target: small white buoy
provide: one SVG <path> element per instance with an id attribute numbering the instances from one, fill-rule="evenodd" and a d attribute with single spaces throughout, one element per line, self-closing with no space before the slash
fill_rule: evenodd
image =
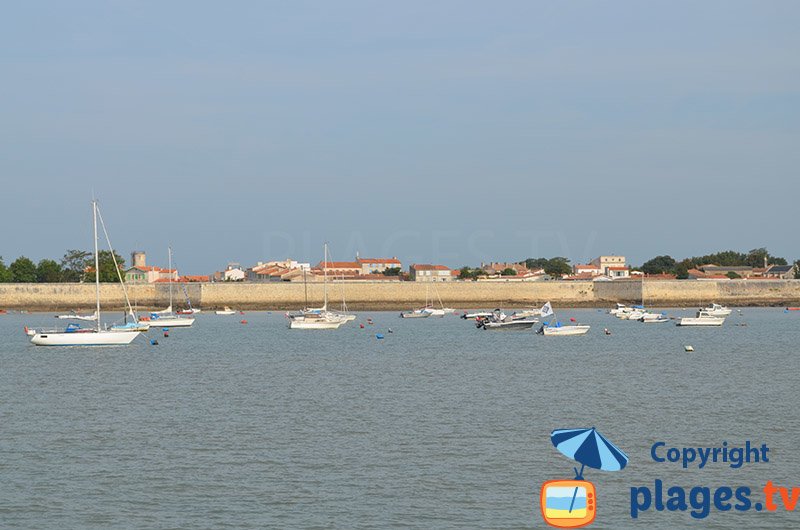
<path id="1" fill-rule="evenodd" d="M 685 345 L 684 348 L 685 352 L 693 352 L 694 350 L 693 346 L 689 345 Z"/>

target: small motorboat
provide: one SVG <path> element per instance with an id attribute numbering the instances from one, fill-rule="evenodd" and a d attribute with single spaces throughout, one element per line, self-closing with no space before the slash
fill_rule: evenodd
<path id="1" fill-rule="evenodd" d="M 401 318 L 426 318 L 431 317 L 432 313 L 425 310 L 428 308 L 421 308 L 423 309 L 412 310 L 414 311 L 401 312 L 400 315 Z"/>
<path id="2" fill-rule="evenodd" d="M 732 312 L 732 310 L 728 308 L 716 303 L 712 303 L 712 305 L 708 307 L 700 309 L 699 312 L 706 316 L 715 317 L 724 317 L 729 316 Z"/>
<path id="3" fill-rule="evenodd" d="M 583 335 L 589 332 L 590 326 L 588 325 L 569 325 L 565 326 L 557 324 L 555 325 L 545 325 L 541 326 L 537 333 L 546 336 L 568 336 Z"/>
<path id="4" fill-rule="evenodd" d="M 466 313 L 462 314 L 461 318 L 464 319 L 473 319 L 480 318 L 491 317 L 493 313 L 488 311 L 483 311 L 485 312 L 480 312 Z"/>
<path id="5" fill-rule="evenodd" d="M 476 327 L 480 329 L 489 330 L 524 330 L 532 328 L 533 324 L 537 323 L 538 319 L 527 317 L 519 317 L 517 314 L 507 315 L 497 308 L 489 317 L 480 317 L 476 319 Z"/>
<path id="6" fill-rule="evenodd" d="M 216 315 L 232 315 L 236 314 L 236 311 L 232 310 L 229 306 L 223 306 L 225 307 L 221 310 L 214 311 Z"/>

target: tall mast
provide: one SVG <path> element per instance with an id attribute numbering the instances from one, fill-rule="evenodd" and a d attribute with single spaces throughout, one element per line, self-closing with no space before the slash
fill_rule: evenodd
<path id="1" fill-rule="evenodd" d="M 94 198 L 92 202 L 93 212 L 93 229 L 94 243 L 95 265 L 96 300 L 96 314 L 97 318 L 96 321 L 97 331 L 100 332 L 100 293 L 99 270 L 98 234 L 97 229 L 97 204 Z"/>
<path id="2" fill-rule="evenodd" d="M 169 292 L 169 308 L 172 312 L 172 305 L 173 301 L 172 292 L 172 253 L 171 246 L 168 246 L 168 270 Z"/>
<path id="3" fill-rule="evenodd" d="M 327 266 L 328 262 L 327 261 L 328 252 L 327 241 L 324 244 L 324 285 L 323 289 L 324 293 L 324 299 L 323 310 L 327 310 Z"/>

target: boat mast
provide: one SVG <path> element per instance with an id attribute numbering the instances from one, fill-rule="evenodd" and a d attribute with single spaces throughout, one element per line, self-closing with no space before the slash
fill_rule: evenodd
<path id="1" fill-rule="evenodd" d="M 169 309 L 172 313 L 172 305 L 173 301 L 172 290 L 172 253 L 171 246 L 168 246 L 168 270 L 169 292 Z"/>
<path id="2" fill-rule="evenodd" d="M 306 271 L 307 270 L 303 269 L 303 281 L 304 285 L 305 305 L 305 310 L 307 311 L 309 307 L 308 302 L 308 295 L 307 286 Z"/>
<path id="3" fill-rule="evenodd" d="M 92 202 L 93 212 L 93 229 L 94 243 L 95 265 L 96 300 L 96 317 L 97 315 L 96 323 L 97 331 L 100 332 L 100 293 L 99 270 L 98 234 L 97 229 L 97 203 L 94 198 Z"/>
<path id="4" fill-rule="evenodd" d="M 327 241 L 324 244 L 324 266 L 323 270 L 324 276 L 324 284 L 323 288 L 324 294 L 324 299 L 323 310 L 327 310 L 327 267 L 328 261 L 327 263 L 328 250 Z"/>

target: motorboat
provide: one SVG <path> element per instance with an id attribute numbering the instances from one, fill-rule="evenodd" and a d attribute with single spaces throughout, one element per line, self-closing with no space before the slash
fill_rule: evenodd
<path id="1" fill-rule="evenodd" d="M 725 317 L 700 316 L 700 312 L 698 312 L 698 317 L 684 317 L 679 320 L 676 325 L 679 326 L 721 326 L 725 321 Z"/>
<path id="2" fill-rule="evenodd" d="M 643 317 L 639 319 L 640 322 L 647 323 L 665 323 L 670 321 L 671 320 L 667 317 L 662 315 L 657 316 L 659 317 L 653 318 L 647 318 L 647 319 Z"/>
<path id="3" fill-rule="evenodd" d="M 517 314 L 507 315 L 497 308 L 490 317 L 479 317 L 476 322 L 476 327 L 486 330 L 523 330 L 530 329 L 538 320 L 534 318 L 526 317 L 516 317 Z"/>
<path id="4" fill-rule="evenodd" d="M 563 325 L 557 324 L 555 325 L 545 325 L 541 326 L 537 333 L 547 336 L 564 336 L 583 335 L 589 332 L 590 326 L 588 325 Z"/>
<path id="5" fill-rule="evenodd" d="M 423 309 L 418 309 L 411 311 L 401 312 L 400 315 L 401 318 L 427 318 L 431 316 L 431 312 L 426 311 L 427 308 L 421 308 Z"/>
<path id="6" fill-rule="evenodd" d="M 728 316 L 732 313 L 731 309 L 716 303 L 712 303 L 712 305 L 708 307 L 699 310 L 703 315 L 713 317 L 724 317 Z"/>
<path id="7" fill-rule="evenodd" d="M 236 314 L 236 311 L 232 310 L 229 306 L 223 306 L 225 307 L 221 310 L 214 311 L 216 315 L 232 315 Z"/>
<path id="8" fill-rule="evenodd" d="M 183 309 L 176 311 L 176 314 L 181 315 L 192 315 L 200 313 L 201 311 L 200 309 L 192 308 L 186 308 L 188 309 Z"/>
<path id="9" fill-rule="evenodd" d="M 461 315 L 462 320 L 463 319 L 472 319 L 492 316 L 493 313 L 489 311 L 483 311 L 481 312 L 465 313 Z"/>

